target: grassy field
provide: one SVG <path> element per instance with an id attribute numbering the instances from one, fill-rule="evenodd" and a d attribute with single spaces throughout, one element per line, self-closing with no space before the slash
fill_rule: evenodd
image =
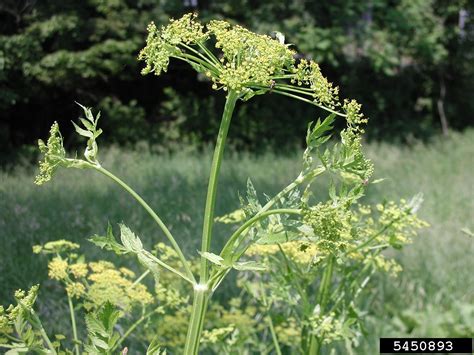
<path id="1" fill-rule="evenodd" d="M 383 144 L 370 144 L 366 150 L 376 164 L 376 178 L 387 178 L 383 183 L 371 186 L 366 197 L 366 201 L 407 198 L 419 192 L 424 194 L 425 201 L 419 214 L 432 225 L 423 231 L 415 243 L 397 255 L 404 268 L 403 274 L 396 279 L 381 276 L 375 284 L 378 296 L 370 314 L 368 347 L 374 350 L 378 335 L 417 334 L 423 336 L 446 336 L 464 332 L 474 332 L 474 257 L 474 240 L 461 232 L 464 227 L 474 230 L 474 131 L 468 131 L 445 140 L 436 140 L 428 145 L 419 144 L 409 149 Z M 88 255 L 110 257 L 109 253 L 98 250 L 85 240 L 93 234 L 104 232 L 108 221 L 114 224 L 122 221 L 136 231 L 149 246 L 160 239 L 152 220 L 123 192 L 111 182 L 91 172 L 75 171 L 64 171 L 50 184 L 39 188 L 33 184 L 34 168 L 21 166 L 12 173 L 0 173 L 0 303 L 6 304 L 13 290 L 46 280 L 46 261 L 31 253 L 32 245 L 62 238 L 80 242 Z M 110 149 L 103 153 L 103 165 L 121 177 L 140 193 L 159 213 L 185 248 L 187 253 L 195 253 L 198 246 L 210 154 L 186 154 L 162 157 Z M 296 175 L 300 167 L 300 155 L 276 156 L 269 153 L 256 157 L 243 154 L 228 153 L 222 167 L 223 171 L 219 187 L 218 214 L 226 213 L 238 207 L 238 192 L 245 190 L 246 179 L 250 176 L 258 192 L 270 194 L 276 192 Z M 224 241 L 217 236 L 225 234 L 224 227 L 218 227 L 214 248 Z M 314 188 L 322 194 L 325 188 L 322 183 Z M 47 298 L 49 290 L 47 286 L 40 297 Z"/>

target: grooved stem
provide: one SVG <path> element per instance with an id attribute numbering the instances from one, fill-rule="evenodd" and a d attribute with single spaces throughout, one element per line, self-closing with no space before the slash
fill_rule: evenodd
<path id="1" fill-rule="evenodd" d="M 227 97 L 225 106 L 217 139 L 211 166 L 205 209 L 203 225 L 202 240 L 201 253 L 209 252 L 212 236 L 212 230 L 214 222 L 214 216 L 218 179 L 226 141 L 227 135 L 229 129 L 232 116 L 238 96 L 237 92 L 230 91 Z M 206 258 L 201 257 L 200 278 L 200 284 L 206 284 L 209 276 L 208 261 Z"/>

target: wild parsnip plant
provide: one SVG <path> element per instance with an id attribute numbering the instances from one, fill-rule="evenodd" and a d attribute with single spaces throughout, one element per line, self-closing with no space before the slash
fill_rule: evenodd
<path id="1" fill-rule="evenodd" d="M 75 127 L 77 133 L 88 139 L 83 158 L 67 157 L 58 123 L 53 123 L 47 143 L 39 141 L 39 148 L 44 155 L 36 181 L 39 186 L 50 180 L 59 168 L 92 169 L 111 179 L 126 191 L 149 213 L 168 242 L 168 246 L 152 252 L 145 249 L 140 239 L 126 225 L 120 225 L 120 236 L 116 239 L 110 226 L 105 236 L 92 236 L 91 241 L 100 247 L 120 255 L 134 255 L 147 271 L 133 282 L 130 270 L 118 270 L 111 264 L 89 264 L 57 247 L 75 249 L 68 241 L 36 248 L 37 252 L 51 252 L 55 254 L 49 265 L 50 276 L 63 283 L 69 300 L 74 350 L 60 350 L 60 341 L 51 342 L 32 308 L 38 288 L 17 295 L 18 305 L 0 313 L 0 332 L 4 335 L 3 346 L 17 352 L 36 351 L 44 353 L 75 352 L 112 354 L 127 345 L 127 336 L 148 317 L 149 312 L 161 313 L 166 302 L 159 299 L 159 292 L 174 292 L 178 299 L 174 319 L 189 315 L 183 347 L 178 342 L 174 350 L 188 355 L 197 354 L 201 345 L 218 353 L 237 353 L 262 352 L 319 354 L 324 346 L 329 348 L 334 342 L 345 340 L 349 347 L 358 340 L 363 314 L 357 303 L 372 274 L 378 269 L 390 273 L 397 273 L 401 266 L 381 252 L 388 248 L 402 248 L 424 223 L 414 215 L 422 199 L 418 197 L 398 205 L 387 201 L 372 208 L 358 203 L 371 181 L 374 166 L 364 155 L 362 149 L 363 126 L 367 120 L 360 111 L 361 107 L 355 100 L 339 100 L 338 89 L 323 76 L 317 63 L 306 59 L 296 60 L 296 53 L 278 32 L 274 38 L 253 33 L 242 27 L 216 20 L 201 25 L 195 14 L 188 14 L 160 29 L 150 23 L 146 47 L 140 52 L 139 59 L 145 62 L 144 75 L 153 72 L 158 75 L 167 69 L 171 59 L 184 61 L 209 79 L 212 88 L 227 94 L 210 171 L 199 255 L 186 257 L 165 223 L 139 194 L 100 163 L 97 139 L 103 131 L 98 127 L 99 113 L 95 117 L 90 108 L 83 107 L 85 115 Z M 283 95 L 320 108 L 329 116 L 309 124 L 300 172 L 276 196 L 260 198 L 249 179 L 247 195 L 241 198 L 242 208 L 220 218 L 214 215 L 220 167 L 235 106 L 256 96 L 270 93 Z M 213 329 L 203 330 L 208 308 L 216 309 L 211 297 L 231 270 L 239 272 L 239 283 L 258 306 L 252 311 L 240 311 L 238 319 L 265 320 L 263 328 L 256 327 L 262 334 L 248 334 L 234 323 L 223 324 Z M 211 249 L 214 224 L 221 222 L 238 224 L 220 252 Z M 86 316 L 87 340 L 79 340 L 72 299 L 82 298 L 81 305 L 89 308 Z M 135 305 L 150 311 L 143 311 L 130 332 L 119 332 L 115 323 Z M 311 195 L 311 182 L 323 175 L 329 176 L 328 196 L 318 196 L 319 202 Z M 140 283 L 148 273 L 155 277 L 155 295 Z M 182 282 L 192 289 L 192 308 L 187 311 Z M 148 354 L 161 354 L 159 335 L 149 347 Z M 168 291 L 159 286 L 164 274 L 176 278 L 176 283 L 167 283 Z M 336 119 L 345 120 L 345 128 L 337 134 L 333 126 Z M 99 286 L 104 273 L 110 284 L 105 290 Z M 239 309 L 243 301 L 235 298 L 230 308 Z"/>

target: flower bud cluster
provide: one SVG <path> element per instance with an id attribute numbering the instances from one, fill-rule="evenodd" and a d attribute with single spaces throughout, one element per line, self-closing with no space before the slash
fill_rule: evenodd
<path id="1" fill-rule="evenodd" d="M 363 130 L 359 126 L 368 122 L 368 119 L 364 118 L 364 115 L 360 112 L 361 108 L 361 104 L 360 104 L 355 100 L 351 100 L 345 99 L 343 105 L 343 109 L 347 116 L 346 118 L 348 125 L 359 131 L 363 134 Z"/>
<path id="2" fill-rule="evenodd" d="M 17 305 L 9 305 L 6 311 L 3 306 L 0 306 L 0 344 L 3 344 L 1 336 L 3 334 L 8 334 L 12 333 L 15 326 L 15 324 L 21 324 L 21 319 L 19 323 L 19 317 L 23 317 L 25 313 L 31 311 L 33 307 L 36 300 L 39 289 L 39 285 L 33 285 L 28 292 L 21 290 L 17 290 L 14 295 L 17 303 Z"/>
<path id="3" fill-rule="evenodd" d="M 320 203 L 304 210 L 303 222 L 312 228 L 316 239 L 316 244 L 319 251 L 324 254 L 336 254 L 346 249 L 353 237 L 351 222 L 351 212 L 341 205 L 337 205 L 331 202 L 325 203 Z"/>
<path id="4" fill-rule="evenodd" d="M 61 165 L 65 159 L 66 155 L 65 150 L 63 146 L 63 140 L 59 130 L 59 125 L 55 121 L 50 130 L 50 136 L 48 139 L 46 144 L 41 140 L 38 141 L 39 149 L 44 155 L 44 159 L 39 164 L 40 171 L 38 175 L 35 179 L 35 183 L 40 186 L 51 179 L 53 175 Z"/>

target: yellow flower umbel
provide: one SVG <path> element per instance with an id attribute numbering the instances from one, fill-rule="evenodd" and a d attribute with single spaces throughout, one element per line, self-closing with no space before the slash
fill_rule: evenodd
<path id="1" fill-rule="evenodd" d="M 9 319 L 8 315 L 5 311 L 4 307 L 0 305 L 0 334 L 9 334 L 13 331 L 13 327 Z M 2 339 L 0 335 L 0 343 L 1 344 L 2 343 Z"/>
<path id="2" fill-rule="evenodd" d="M 66 291 L 69 297 L 74 298 L 79 298 L 84 295 L 86 290 L 84 285 L 78 282 L 71 282 L 73 283 L 69 283 L 66 287 Z"/>
<path id="3" fill-rule="evenodd" d="M 126 267 L 117 268 L 113 263 L 102 260 L 95 262 L 85 262 L 84 258 L 70 252 L 80 247 L 78 244 L 70 242 L 66 240 L 50 241 L 42 246 L 35 246 L 36 253 L 51 254 L 57 254 L 48 262 L 48 272 L 49 278 L 62 282 L 67 295 L 71 298 L 81 299 L 86 309 L 96 309 L 106 302 L 109 302 L 125 311 L 129 311 L 136 306 L 145 306 L 150 304 L 155 300 L 144 284 L 134 282 L 136 277 L 135 273 Z"/>
<path id="4" fill-rule="evenodd" d="M 319 253 L 317 245 L 303 241 L 292 241 L 279 244 L 280 245 L 272 244 L 253 244 L 247 249 L 245 254 L 248 256 L 270 256 L 279 253 L 281 249 L 286 256 L 290 258 L 296 263 L 304 265 L 308 265 L 317 260 Z"/>
<path id="5" fill-rule="evenodd" d="M 69 266 L 70 271 L 72 274 L 76 279 L 83 278 L 87 275 L 88 271 L 87 264 L 85 263 L 79 262 L 81 263 L 76 263 Z"/>
<path id="6" fill-rule="evenodd" d="M 92 308 L 101 305 L 107 301 L 125 310 L 129 310 L 136 305 L 145 305 L 153 302 L 153 297 L 148 291 L 146 287 L 142 284 L 134 284 L 131 278 L 134 273 L 125 268 L 117 269 L 112 263 L 104 261 L 88 263 L 91 270 L 88 279 L 90 284 L 87 291 L 87 298 L 88 300 L 87 307 Z"/>
<path id="7" fill-rule="evenodd" d="M 188 63 L 197 71 L 207 76 L 212 82 L 212 88 L 216 90 L 233 91 L 239 94 L 241 99 L 246 100 L 256 95 L 272 92 L 292 97 L 324 108 L 332 112 L 341 107 L 338 95 L 338 89 L 324 77 L 318 64 L 309 60 L 296 61 L 296 52 L 284 43 L 284 36 L 278 32 L 275 39 L 267 35 L 256 34 L 241 26 L 220 20 L 214 20 L 205 25 L 201 24 L 195 14 L 187 14 L 179 19 L 170 21 L 168 25 L 158 29 L 154 23 L 149 24 L 146 45 L 139 54 L 139 59 L 146 62 L 142 74 L 154 73 L 158 75 L 167 70 L 171 57 Z M 339 110 L 339 116 L 346 116 L 345 110 Z"/>
<path id="8" fill-rule="evenodd" d="M 54 257 L 48 264 L 48 275 L 51 279 L 58 280 L 65 280 L 68 276 L 68 265 L 67 261 L 62 259 L 58 257 Z"/>

